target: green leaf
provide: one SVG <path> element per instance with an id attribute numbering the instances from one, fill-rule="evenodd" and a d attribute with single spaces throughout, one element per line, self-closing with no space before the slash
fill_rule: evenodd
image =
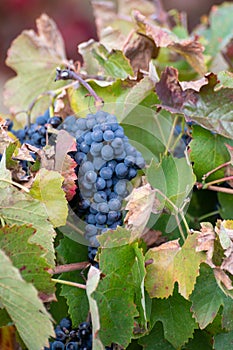
<path id="1" fill-rule="evenodd" d="M 217 350 L 232 350 L 233 344 L 233 331 L 232 331 L 228 333 L 223 333 L 217 334 L 214 338 L 214 349 Z"/>
<path id="2" fill-rule="evenodd" d="M 195 330 L 193 337 L 193 339 L 190 339 L 188 343 L 185 345 L 184 350 L 209 350 L 213 349 L 212 344 L 213 341 L 211 335 L 207 333 L 209 332 L 203 331 L 199 330 Z"/>
<path id="3" fill-rule="evenodd" d="M 132 240 L 132 236 L 131 231 L 127 230 L 124 228 L 120 226 L 118 226 L 116 230 L 109 230 L 98 236 L 98 240 L 103 248 L 111 248 L 118 247 L 123 245 L 127 245 Z"/>
<path id="4" fill-rule="evenodd" d="M 219 6 L 214 6 L 211 11 L 209 18 L 208 27 L 207 29 L 197 31 L 198 35 L 203 35 L 208 41 L 206 46 L 205 53 L 213 57 L 217 55 L 230 41 L 233 36 L 232 19 L 231 15 L 233 10 L 233 5 L 230 3 L 226 3 Z"/>
<path id="5" fill-rule="evenodd" d="M 219 210 L 220 212 L 221 217 L 224 219 L 233 219 L 233 214 L 232 210 L 233 206 L 233 197 L 231 194 L 223 193 L 218 192 L 218 199 L 220 206 Z"/>
<path id="6" fill-rule="evenodd" d="M 12 324 L 12 321 L 7 312 L 6 309 L 1 309 L 0 307 L 0 328 L 4 326 L 7 326 Z"/>
<path id="7" fill-rule="evenodd" d="M 50 316 L 43 305 L 42 301 L 38 298 L 36 289 L 30 284 L 23 280 L 18 270 L 14 267 L 9 259 L 1 249 L 0 252 L 0 301 L 6 309 L 9 315 L 13 321 L 20 335 L 27 347 L 31 350 L 37 350 L 46 345 L 50 336 L 54 336 L 53 326 L 51 321 Z"/>
<path id="8" fill-rule="evenodd" d="M 125 79 L 129 76 L 134 76 L 134 73 L 129 61 L 120 50 L 113 50 L 110 52 L 106 49 L 104 45 L 100 44 L 99 45 L 94 47 L 92 51 L 93 55 L 102 67 L 103 67 L 106 74 L 108 76 L 115 78 Z"/>
<path id="9" fill-rule="evenodd" d="M 174 350 L 175 348 L 164 338 L 164 334 L 163 327 L 161 323 L 162 322 L 156 322 L 155 326 L 153 328 L 149 334 L 139 339 L 139 344 L 143 346 L 143 350 Z"/>
<path id="10" fill-rule="evenodd" d="M 0 247 L 11 260 L 14 266 L 19 269 L 23 278 L 28 282 L 32 282 L 37 290 L 46 294 L 52 294 L 54 291 L 54 284 L 52 283 L 50 274 L 47 271 L 50 267 L 42 256 L 45 250 L 40 246 L 33 244 L 28 243 L 30 238 L 35 234 L 35 229 L 26 225 L 18 226 L 15 225 L 11 227 L 7 226 L 0 228 Z"/>
<path id="11" fill-rule="evenodd" d="M 200 329 L 204 329 L 207 325 L 213 321 L 216 316 L 219 309 L 224 303 L 225 296 L 219 287 L 217 283 L 212 269 L 206 265 L 202 265 L 200 271 L 200 275 L 197 279 L 196 285 L 194 290 L 190 298 L 192 305 L 192 310 L 197 321 L 199 325 Z"/>
<path id="12" fill-rule="evenodd" d="M 89 307 L 87 296 L 85 290 L 71 286 L 67 285 L 62 285 L 61 291 L 60 295 L 66 298 L 69 313 L 71 317 L 73 326 L 76 327 L 87 318 Z M 63 259 L 65 264 L 72 263 L 82 262 L 87 260 L 87 247 L 80 244 L 72 240 L 67 237 L 60 240 L 60 243 L 56 250 L 58 251 L 59 257 Z M 84 280 L 81 275 L 81 271 L 72 271 L 60 274 L 60 279 L 79 283 L 83 284 Z"/>
<path id="13" fill-rule="evenodd" d="M 197 240 L 197 234 L 195 233 L 188 236 L 183 246 L 181 248 L 177 241 L 170 241 L 159 246 L 148 250 L 145 256 L 145 260 L 152 260 L 152 263 L 148 265 L 146 269 L 147 271 L 145 283 L 146 288 L 151 297 L 156 297 L 163 298 L 172 295 L 174 287 L 174 283 L 178 281 L 179 288 L 179 292 L 186 300 L 192 292 L 199 272 L 199 266 L 206 258 L 205 253 L 201 252 L 196 252 Z"/>
<path id="14" fill-rule="evenodd" d="M 139 248 L 135 245 L 127 245 L 110 249 L 106 248 L 103 248 L 99 257 L 100 263 L 100 269 L 104 276 L 100 281 L 96 289 L 92 295 L 92 298 L 97 302 L 101 323 L 101 328 L 99 332 L 100 339 L 105 346 L 114 342 L 124 347 L 128 345 L 133 334 L 134 322 L 134 317 L 138 316 L 135 303 L 135 291 L 140 291 L 141 294 L 141 273 L 137 266 L 139 262 L 136 253 Z"/>
<path id="15" fill-rule="evenodd" d="M 225 145 L 227 143 L 233 146 L 233 141 L 224 137 L 220 135 L 211 133 L 210 131 L 203 128 L 197 125 L 193 125 L 192 134 L 193 139 L 190 144 L 191 151 L 190 156 L 191 161 L 194 162 L 193 168 L 199 182 L 202 180 L 202 176 L 225 162 L 229 161 L 230 157 L 229 153 Z M 207 179 L 207 182 L 224 177 L 224 168 L 223 168 L 211 174 Z"/>
<path id="16" fill-rule="evenodd" d="M 152 318 L 152 325 L 158 321 L 162 321 L 164 330 L 164 335 L 165 339 L 169 341 L 173 345 L 175 349 L 180 348 L 183 344 L 187 342 L 189 338 L 192 338 L 194 330 L 198 326 L 194 320 L 190 311 L 191 303 L 183 298 L 179 293 L 175 290 L 173 295 L 166 299 L 153 299 Z"/>
<path id="17" fill-rule="evenodd" d="M 55 260 L 53 240 L 55 236 L 55 232 L 51 224 L 48 220 L 48 215 L 46 209 L 43 204 L 29 195 L 24 193 L 17 190 L 12 186 L 8 186 L 7 188 L 1 189 L 0 187 L 0 217 L 9 225 L 15 224 L 20 225 L 26 224 L 27 225 L 32 225 L 36 229 L 36 233 L 30 238 L 30 243 L 35 243 L 41 246 L 45 249 L 44 255 L 47 261 L 50 266 L 54 266 L 54 258 Z"/>
<path id="18" fill-rule="evenodd" d="M 188 117 L 195 121 L 202 126 L 208 130 L 216 132 L 221 135 L 227 137 L 231 139 L 233 138 L 233 110 L 232 89 L 225 88 L 215 91 L 215 87 L 217 83 L 217 77 L 211 73 L 208 77 L 209 83 L 201 88 L 199 93 L 195 93 L 192 98 L 186 100 L 183 105 L 181 111 Z"/>
<path id="19" fill-rule="evenodd" d="M 173 213 L 176 213 L 176 208 L 173 207 L 181 208 L 189 195 L 192 189 L 195 182 L 195 176 L 193 173 L 191 164 L 188 163 L 185 157 L 180 159 L 169 156 L 162 159 L 161 163 L 156 163 L 152 160 L 151 164 L 147 170 L 147 179 L 150 184 L 156 189 L 163 193 L 164 197 L 159 194 L 157 196 L 161 204 L 158 209 L 162 209 L 164 205 L 168 209 Z M 174 203 L 174 207 L 170 202 Z M 164 196 L 168 199 L 167 201 Z"/>
<path id="20" fill-rule="evenodd" d="M 8 52 L 6 64 L 16 72 L 17 76 L 11 79 L 6 83 L 4 97 L 6 106 L 10 109 L 11 113 L 15 113 L 27 110 L 34 99 L 36 99 L 40 94 L 50 90 L 53 90 L 64 85 L 64 81 L 54 82 L 56 71 L 56 67 L 68 63 L 66 60 L 64 44 L 60 33 L 54 21 L 45 14 L 42 14 L 36 21 L 38 33 L 31 30 L 24 30 L 13 42 Z M 36 106 L 33 110 L 33 115 L 36 116 L 44 112 L 49 105 L 49 99 L 46 97 L 37 102 Z"/>
<path id="21" fill-rule="evenodd" d="M 67 202 L 65 198 L 65 194 L 61 187 L 62 187 L 62 183 L 64 179 L 58 172 L 49 170 L 42 168 L 37 172 L 36 176 L 29 193 L 32 197 L 38 200 L 43 203 L 45 207 L 48 214 L 49 219 L 55 228 L 66 224 L 66 220 L 68 213 Z"/>

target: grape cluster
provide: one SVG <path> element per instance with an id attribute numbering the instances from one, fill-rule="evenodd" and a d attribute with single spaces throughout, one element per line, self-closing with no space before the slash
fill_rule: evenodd
<path id="1" fill-rule="evenodd" d="M 56 337 L 55 340 L 50 342 L 50 347 L 45 347 L 44 350 L 92 350 L 92 326 L 90 322 L 84 322 L 79 325 L 77 329 L 72 329 L 72 325 L 71 321 L 67 318 L 63 318 L 55 329 L 55 333 Z M 105 347 L 106 350 L 112 350 L 112 347 Z"/>
<path id="2" fill-rule="evenodd" d="M 77 151 L 69 153 L 75 160 L 77 164 L 76 171 L 78 178 L 78 186 L 76 198 L 77 209 L 75 213 L 87 223 L 85 230 L 85 236 L 90 243 L 89 256 L 90 261 L 95 256 L 96 248 L 99 244 L 96 236 L 109 229 L 113 229 L 123 224 L 121 207 L 123 199 L 130 193 L 130 180 L 136 176 L 138 169 L 145 167 L 145 162 L 140 152 L 135 149 L 129 142 L 128 138 L 125 136 L 123 128 L 119 124 L 115 116 L 103 111 L 99 111 L 95 114 L 88 114 L 86 118 L 80 118 L 73 121 L 73 116 L 67 117 L 63 126 L 69 131 L 69 121 L 72 125 L 72 129 L 77 141 Z"/>
<path id="3" fill-rule="evenodd" d="M 30 124 L 30 126 L 25 126 L 25 128 L 17 130 L 13 130 L 13 122 L 9 120 L 7 120 L 7 122 L 8 130 L 12 132 L 19 140 L 21 144 L 26 143 L 30 144 L 39 148 L 45 147 L 46 143 L 46 138 L 47 128 L 50 124 L 53 128 L 57 128 L 62 122 L 62 118 L 57 116 L 51 117 L 50 118 L 49 110 L 48 110 L 42 115 L 37 117 L 35 123 Z"/>

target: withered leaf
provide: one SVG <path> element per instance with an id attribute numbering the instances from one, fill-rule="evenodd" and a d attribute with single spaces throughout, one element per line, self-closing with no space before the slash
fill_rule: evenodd
<path id="1" fill-rule="evenodd" d="M 214 252 L 214 248 L 215 234 L 214 229 L 211 223 L 207 222 L 203 222 L 199 225 L 201 225 L 201 231 L 197 237 L 197 244 L 196 251 L 198 252 L 202 251 L 206 251 L 206 263 L 213 267 L 214 265 L 212 261 L 213 254 Z"/>

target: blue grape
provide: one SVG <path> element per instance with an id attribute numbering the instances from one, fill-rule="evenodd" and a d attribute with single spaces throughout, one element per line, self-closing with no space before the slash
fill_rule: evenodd
<path id="1" fill-rule="evenodd" d="M 114 154 L 113 148 L 109 145 L 104 145 L 101 150 L 101 155 L 104 160 L 108 161 L 112 159 Z"/>
<path id="2" fill-rule="evenodd" d="M 97 207 L 97 211 L 103 213 L 108 213 L 109 211 L 109 207 L 107 203 L 106 202 L 102 202 L 98 204 Z"/>
<path id="3" fill-rule="evenodd" d="M 103 190 L 106 186 L 106 182 L 103 178 L 99 177 L 98 177 L 96 181 L 96 189 L 99 190 Z M 106 180 L 109 181 L 111 180 Z"/>
<path id="4" fill-rule="evenodd" d="M 63 318 L 60 322 L 59 324 L 62 329 L 64 328 L 68 330 L 70 330 L 72 326 L 71 320 L 67 318 Z"/>
<path id="5" fill-rule="evenodd" d="M 100 175 L 104 180 L 108 180 L 112 178 L 113 172 L 111 168 L 109 167 L 104 167 L 100 169 Z"/>
<path id="6" fill-rule="evenodd" d="M 112 141 L 115 137 L 114 132 L 111 130 L 106 130 L 105 132 L 104 130 L 103 139 L 106 141 Z"/>
<path id="7" fill-rule="evenodd" d="M 80 151 L 86 153 L 88 153 L 90 149 L 90 146 L 84 141 L 82 141 L 79 147 Z"/>
<path id="8" fill-rule="evenodd" d="M 101 142 L 103 139 L 103 132 L 101 130 L 97 129 L 98 130 L 94 130 L 91 135 L 93 141 L 97 142 Z"/>
<path id="9" fill-rule="evenodd" d="M 124 163 L 121 163 L 117 164 L 117 165 L 115 169 L 115 172 L 118 178 L 121 179 L 126 178 L 126 177 L 128 173 L 128 168 Z"/>
<path id="10" fill-rule="evenodd" d="M 105 224 L 107 220 L 107 216 L 99 212 L 97 213 L 95 219 L 96 217 L 96 223 L 101 225 Z"/>
<path id="11" fill-rule="evenodd" d="M 82 118 L 78 118 L 80 119 L 77 119 L 76 124 L 79 130 L 85 130 L 87 126 L 86 123 L 86 119 Z"/>
<path id="12" fill-rule="evenodd" d="M 51 350 L 65 350 L 65 345 L 60 341 L 54 341 L 51 345 Z"/>
<path id="13" fill-rule="evenodd" d="M 84 181 L 89 182 L 87 183 L 93 184 L 95 183 L 97 179 L 97 175 L 95 171 L 91 170 L 90 170 L 86 172 L 84 176 Z"/>
<path id="14" fill-rule="evenodd" d="M 79 350 L 78 343 L 76 342 L 70 342 L 66 344 L 66 350 Z"/>
<path id="15" fill-rule="evenodd" d="M 114 199 L 110 199 L 108 203 L 109 209 L 112 211 L 117 211 L 121 209 L 121 201 L 117 198 L 112 198 Z"/>

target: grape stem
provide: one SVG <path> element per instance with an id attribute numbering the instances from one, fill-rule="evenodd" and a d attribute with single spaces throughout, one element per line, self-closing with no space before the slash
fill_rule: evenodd
<path id="1" fill-rule="evenodd" d="M 89 262 L 85 261 L 86 262 L 73 263 L 56 266 L 54 269 L 50 269 L 49 268 L 48 273 L 53 274 L 59 274 L 65 272 L 69 272 L 78 270 L 82 270 L 88 267 L 90 264 Z"/>
<path id="2" fill-rule="evenodd" d="M 27 187 L 20 185 L 22 184 L 17 183 L 12 180 L 9 180 L 4 178 L 0 178 L 0 181 L 6 182 L 19 188 L 28 193 L 29 193 L 29 189 Z"/>
<path id="3" fill-rule="evenodd" d="M 67 285 L 82 289 L 86 289 L 86 285 L 84 285 L 82 284 L 69 281 L 57 279 L 51 279 L 53 282 L 65 285 Z"/>
<path id="4" fill-rule="evenodd" d="M 69 79 L 78 81 L 81 84 L 87 89 L 91 96 L 93 96 L 95 100 L 97 107 L 98 107 L 102 106 L 104 101 L 103 100 L 102 98 L 98 96 L 91 86 L 75 72 L 73 70 L 67 69 L 62 69 L 58 67 L 56 69 L 56 76 L 55 81 L 60 80 L 65 80 Z"/>
<path id="5" fill-rule="evenodd" d="M 232 194 L 233 196 L 233 189 L 227 188 L 216 186 L 211 185 L 206 188 L 206 189 L 214 191 L 219 192 L 230 194 Z"/>
<path id="6" fill-rule="evenodd" d="M 229 166 L 227 165 L 231 165 L 231 161 L 229 161 L 227 162 L 222 164 L 215 168 L 203 175 L 202 180 L 205 181 L 207 177 L 208 177 L 213 173 L 223 168 L 224 167 Z"/>
<path id="7" fill-rule="evenodd" d="M 229 177 L 224 177 L 220 179 L 215 180 L 207 183 L 203 184 L 202 188 L 204 189 L 209 188 L 209 186 L 222 182 L 226 181 L 233 180 L 233 176 L 227 176 Z"/>

